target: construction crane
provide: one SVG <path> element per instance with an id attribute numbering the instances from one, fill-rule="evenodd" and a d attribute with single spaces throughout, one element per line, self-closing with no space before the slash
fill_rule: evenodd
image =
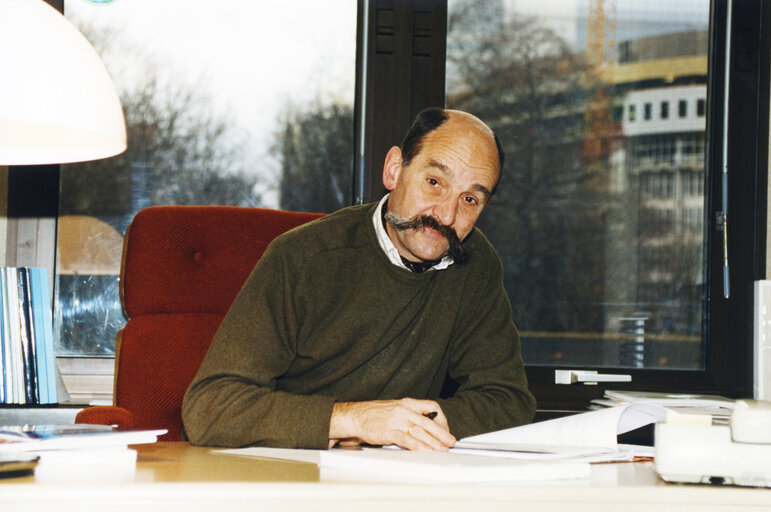
<path id="1" fill-rule="evenodd" d="M 582 155 L 584 163 L 595 162 L 607 155 L 610 149 L 613 134 L 612 101 L 609 85 L 616 62 L 616 7 L 615 0 L 589 0 L 589 8 L 587 22 L 586 70 L 589 87 L 594 89 L 594 93 L 588 101 L 584 111 L 584 137 L 582 151 Z"/>

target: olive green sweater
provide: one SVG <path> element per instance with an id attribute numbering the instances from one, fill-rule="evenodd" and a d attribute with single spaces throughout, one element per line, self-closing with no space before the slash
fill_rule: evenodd
<path id="1" fill-rule="evenodd" d="M 347 208 L 295 229 L 274 240 L 245 283 L 221 325 L 198 372 L 186 394 L 182 411 L 186 434 L 193 444 L 224 446 L 254 445 L 314 448 L 326 448 L 333 402 L 404 398 L 436 399 L 447 417 L 452 434 L 459 438 L 530 422 L 536 405 L 528 390 L 510 305 L 503 287 L 501 262 L 482 233 L 475 229 L 463 243 L 471 249 L 470 262 L 416 275 L 391 263 L 378 244 L 372 221 L 375 204 Z M 447 374 L 460 385 L 452 398 L 438 398 Z"/>

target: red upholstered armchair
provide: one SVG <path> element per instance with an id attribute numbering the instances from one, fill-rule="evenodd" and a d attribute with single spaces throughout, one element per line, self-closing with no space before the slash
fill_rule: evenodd
<path id="1" fill-rule="evenodd" d="M 146 208 L 136 215 L 125 235 L 120 278 L 121 303 L 128 320 L 116 339 L 114 405 L 86 408 L 77 415 L 76 422 L 148 429 L 166 428 L 169 433 L 162 440 L 179 440 L 182 431 L 181 404 L 187 387 L 196 373 L 218 327 L 242 285 L 270 242 L 281 233 L 322 215 L 253 208 L 210 206 L 167 206 Z"/>

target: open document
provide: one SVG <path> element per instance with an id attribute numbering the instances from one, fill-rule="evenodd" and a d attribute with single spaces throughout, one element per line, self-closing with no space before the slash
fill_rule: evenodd
<path id="1" fill-rule="evenodd" d="M 652 438 L 647 445 L 628 445 L 623 442 L 623 436 L 648 428 L 652 433 L 655 423 L 666 420 L 667 408 L 646 404 L 632 404 L 598 410 L 461 439 L 449 452 L 412 452 L 391 447 L 375 448 L 316 450 L 300 450 L 256 447 L 222 450 L 216 450 L 220 453 L 297 461 L 319 464 L 321 478 L 330 480 L 405 481 L 416 483 L 520 483 L 570 479 L 584 479 L 590 476 L 590 462 L 630 460 L 636 456 L 649 456 L 653 455 Z"/>
<path id="2" fill-rule="evenodd" d="M 631 459 L 636 456 L 653 456 L 652 438 L 640 444 L 625 444 L 624 436 L 636 439 L 644 438 L 646 430 L 652 435 L 654 423 L 666 420 L 667 409 L 656 405 L 636 403 L 592 411 L 465 438 L 458 441 L 453 451 L 464 453 L 473 453 L 512 458 L 541 459 L 546 458 L 556 459 L 581 458 L 594 462 Z M 636 437 L 631 437 L 636 433 L 641 433 Z"/>
<path id="3" fill-rule="evenodd" d="M 589 464 L 585 462 L 567 461 L 540 461 L 503 459 L 474 454 L 461 454 L 449 452 L 414 452 L 391 447 L 336 448 L 327 450 L 291 449 L 257 447 L 217 450 L 218 453 L 311 463 L 319 466 L 321 479 L 327 481 L 435 483 L 529 483 L 571 479 L 575 480 L 588 479 L 591 473 Z"/>
<path id="4" fill-rule="evenodd" d="M 333 449 L 321 452 L 319 464 L 322 476 L 332 479 L 345 479 L 355 475 L 359 479 L 394 481 L 417 483 L 529 483 L 571 479 L 586 479 L 590 477 L 590 467 L 588 463 L 571 461 L 547 461 L 517 460 L 448 452 L 414 451 L 384 448 L 374 448 L 359 450 Z"/>

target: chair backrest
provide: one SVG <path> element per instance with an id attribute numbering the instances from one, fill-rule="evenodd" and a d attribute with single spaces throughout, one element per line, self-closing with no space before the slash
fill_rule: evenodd
<path id="1" fill-rule="evenodd" d="M 214 206 L 163 206 L 144 209 L 135 216 L 125 236 L 120 277 L 121 301 L 128 321 L 118 336 L 116 352 L 115 404 L 134 413 L 134 428 L 165 428 L 169 431 L 163 440 L 179 440 L 182 428 L 181 405 L 185 391 L 197 371 L 218 327 L 242 285 L 270 242 L 281 233 L 322 215 L 253 208 Z"/>

